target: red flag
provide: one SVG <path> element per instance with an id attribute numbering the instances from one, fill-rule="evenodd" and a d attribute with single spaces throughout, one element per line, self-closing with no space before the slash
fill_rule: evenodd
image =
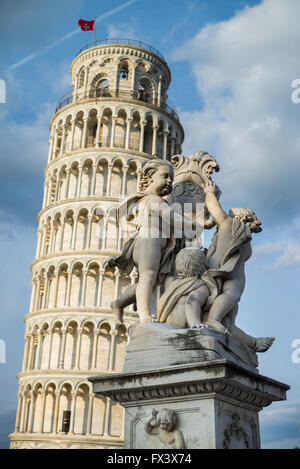
<path id="1" fill-rule="evenodd" d="M 82 31 L 94 31 L 95 27 L 95 20 L 88 21 L 81 19 L 78 22 L 78 24 L 80 27 Z"/>

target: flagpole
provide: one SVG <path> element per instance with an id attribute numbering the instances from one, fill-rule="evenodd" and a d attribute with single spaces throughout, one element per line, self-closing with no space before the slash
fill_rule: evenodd
<path id="1" fill-rule="evenodd" d="M 95 24 L 94 22 L 93 36 L 93 40 L 95 46 L 95 35 L 96 21 L 96 15 L 94 18 Z"/>

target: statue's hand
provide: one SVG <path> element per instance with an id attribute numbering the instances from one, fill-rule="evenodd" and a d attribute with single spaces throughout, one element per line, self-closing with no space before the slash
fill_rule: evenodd
<path id="1" fill-rule="evenodd" d="M 212 180 L 208 180 L 206 183 L 202 184 L 202 188 L 203 188 L 205 194 L 210 193 L 215 193 L 216 189 L 216 185 Z"/>
<path id="2" fill-rule="evenodd" d="M 204 228 L 210 230 L 208 229 L 212 229 L 215 225 L 215 222 L 211 219 L 208 219 L 204 224 Z"/>
<path id="3" fill-rule="evenodd" d="M 156 417 L 158 413 L 159 412 L 155 409 L 153 408 L 151 409 L 150 409 L 149 413 L 151 418 L 156 418 Z"/>

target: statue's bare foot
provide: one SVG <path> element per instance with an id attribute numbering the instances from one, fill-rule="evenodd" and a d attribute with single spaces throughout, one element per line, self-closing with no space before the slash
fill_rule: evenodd
<path id="1" fill-rule="evenodd" d="M 229 333 L 228 329 L 223 326 L 219 321 L 214 320 L 210 320 L 205 323 L 208 327 L 213 329 L 219 332 L 221 332 L 225 334 L 229 334 Z"/>
<path id="2" fill-rule="evenodd" d="M 151 323 L 155 322 L 155 319 L 151 314 L 147 313 L 140 313 L 139 315 L 140 323 Z"/>
<path id="3" fill-rule="evenodd" d="M 257 352 L 264 352 L 268 350 L 271 346 L 273 343 L 275 339 L 274 337 L 265 337 L 263 338 L 257 338 L 256 337 L 254 350 Z"/>
<path id="4" fill-rule="evenodd" d="M 117 301 L 112 301 L 114 302 L 111 302 L 110 306 L 113 313 L 114 318 L 116 322 L 122 323 L 123 321 L 123 309 L 118 306 Z"/>

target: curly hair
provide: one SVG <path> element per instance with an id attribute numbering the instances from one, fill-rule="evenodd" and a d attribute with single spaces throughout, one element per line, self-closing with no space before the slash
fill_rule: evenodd
<path id="1" fill-rule="evenodd" d="M 192 277 L 196 275 L 199 277 L 207 270 L 207 267 L 205 253 L 201 249 L 192 247 L 188 247 L 181 250 L 177 255 L 175 261 L 175 265 L 177 277 L 182 279 L 183 278 Z"/>
<path id="2" fill-rule="evenodd" d="M 247 208 L 231 208 L 229 211 L 229 216 L 232 216 L 230 217 L 235 218 L 243 222 L 247 219 L 246 218 L 247 216 L 251 216 L 252 218 L 256 217 L 255 213 L 251 209 Z"/>

